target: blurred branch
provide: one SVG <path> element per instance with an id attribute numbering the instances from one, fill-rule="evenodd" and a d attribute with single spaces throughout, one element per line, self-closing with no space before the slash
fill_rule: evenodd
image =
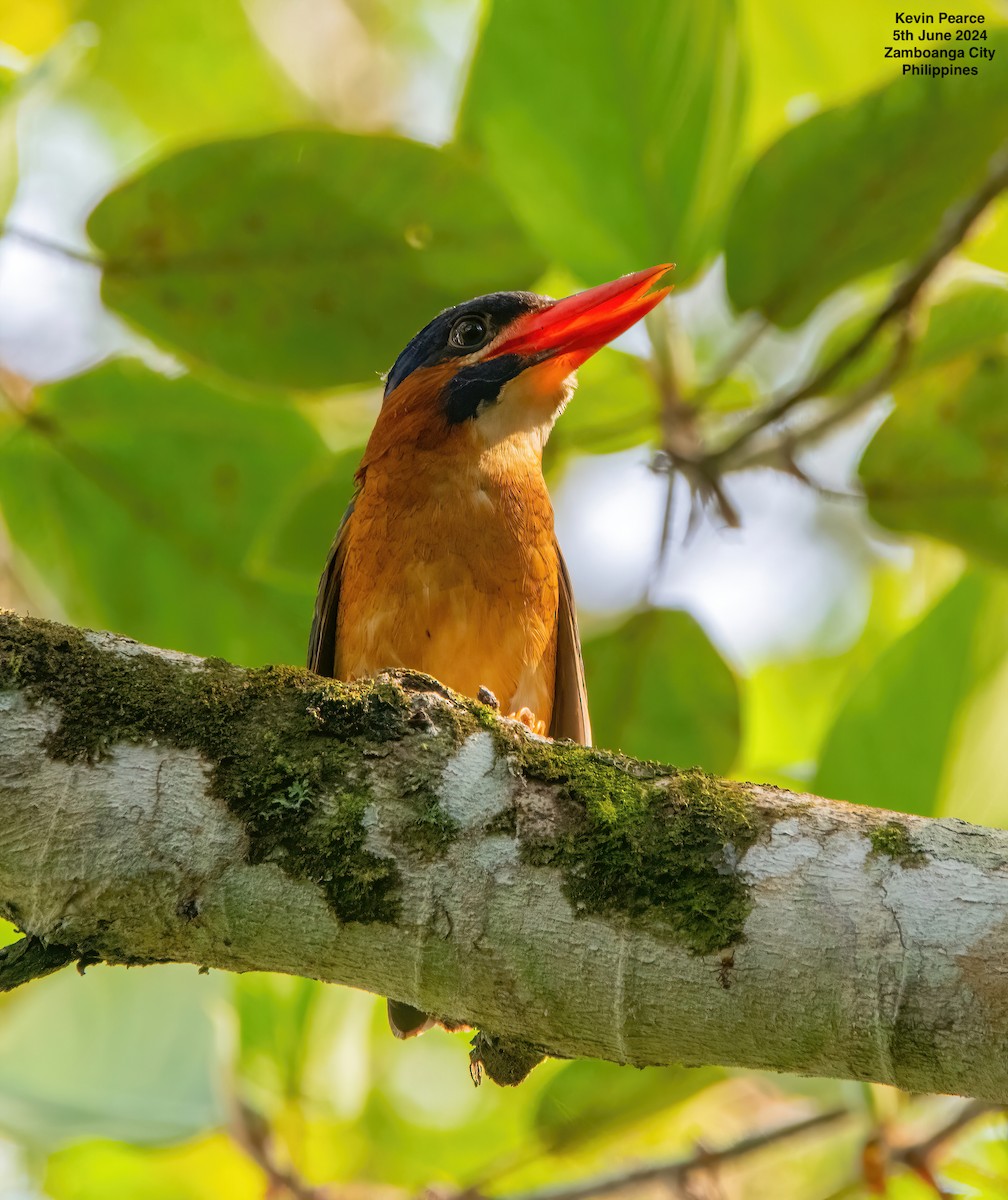
<path id="1" fill-rule="evenodd" d="M 912 1141 L 902 1140 L 883 1124 L 872 1135 L 865 1144 L 862 1153 L 859 1178 L 853 1179 L 829 1200 L 834 1200 L 863 1184 L 874 1194 L 886 1194 L 887 1182 L 896 1169 L 902 1168 L 913 1172 L 930 1187 L 937 1197 L 944 1199 L 960 1193 L 946 1192 L 938 1180 L 936 1158 L 952 1139 L 977 1120 L 1002 1110 L 1000 1106 L 981 1101 L 971 1101 L 958 1107 L 946 1121 L 924 1138 Z"/>
<path id="2" fill-rule="evenodd" d="M 675 470 L 669 469 L 673 464 L 685 473 L 690 482 L 693 496 L 686 531 L 687 538 L 694 532 L 706 502 L 713 499 L 726 522 L 734 528 L 741 523 L 715 472 L 690 471 L 687 465 L 702 459 L 702 441 L 698 424 L 700 412 L 693 400 L 684 398 L 676 357 L 687 354 L 685 339 L 681 337 L 670 305 L 664 303 L 645 318 L 654 353 L 650 364 L 660 398 L 661 448 L 652 465 L 653 469 L 668 476 L 658 552 L 647 586 L 649 592 L 662 574 L 673 529 L 675 494 Z"/>
<path id="3" fill-rule="evenodd" d="M 998 1106 L 978 1101 L 973 1101 L 961 1107 L 953 1117 L 927 1137 L 907 1145 L 888 1145 L 888 1161 L 890 1172 L 893 1165 L 899 1164 L 914 1173 L 932 1188 L 937 1196 L 943 1198 L 960 1194 L 957 1188 L 955 1192 L 947 1192 L 937 1180 L 935 1159 L 953 1138 L 978 1119 L 1000 1110 Z"/>
<path id="4" fill-rule="evenodd" d="M 74 261 L 93 267 L 102 268 L 103 260 L 92 252 L 79 250 L 48 238 L 43 235 L 8 224 L 0 227 L 0 237 L 6 236 L 11 238 L 42 252 Z"/>
<path id="5" fill-rule="evenodd" d="M 837 1109 L 815 1115 L 794 1123 L 753 1134 L 719 1150 L 698 1149 L 694 1154 L 669 1161 L 631 1169 L 578 1184 L 510 1195 L 507 1200 L 588 1200 L 649 1183 L 660 1183 L 670 1188 L 683 1187 L 697 1174 L 714 1172 L 720 1167 L 781 1143 L 850 1119 L 853 1113 L 845 1109 Z M 470 1193 L 463 1193 L 458 1200 L 468 1200 Z"/>
<path id="6" fill-rule="evenodd" d="M 888 362 L 871 378 L 848 394 L 840 397 L 819 417 L 807 425 L 783 430 L 778 437 L 765 446 L 755 446 L 731 465 L 733 470 L 743 470 L 761 466 L 770 466 L 794 475 L 813 487 L 817 486 L 798 465 L 795 457 L 798 450 L 804 446 L 814 444 L 833 429 L 845 423 L 887 390 L 898 376 L 909 357 L 913 345 L 912 324 L 909 311 L 902 314 L 900 330 Z"/>
<path id="7" fill-rule="evenodd" d="M 965 1128 L 980 1118 L 1004 1110 L 1002 1106 L 982 1101 L 971 1101 L 959 1107 L 956 1113 L 945 1123 L 925 1138 L 907 1145 L 890 1147 L 892 1158 L 912 1168 L 931 1162 L 935 1154 L 945 1147 L 948 1142 Z"/>
<path id="8" fill-rule="evenodd" d="M 325 1187 L 308 1184 L 293 1167 L 282 1165 L 278 1160 L 274 1146 L 274 1135 L 268 1121 L 240 1101 L 236 1101 L 230 1127 L 231 1137 L 263 1172 L 267 1181 L 266 1198 L 288 1197 L 292 1200 L 333 1200 L 336 1192 Z"/>
<path id="9" fill-rule="evenodd" d="M 822 396 L 874 344 L 881 332 L 897 319 L 906 322 L 921 291 L 945 258 L 957 248 L 986 207 L 1008 187 L 1008 144 L 993 157 L 984 182 L 973 195 L 947 213 L 930 247 L 895 285 L 886 301 L 859 334 L 806 380 L 755 411 L 720 448 L 691 455 L 666 446 L 672 467 L 682 471 L 694 486 L 714 496 L 728 520 L 733 509 L 725 510 L 714 485 L 726 472 L 744 469 L 756 464 L 787 465 L 796 437 L 808 442 L 844 420 L 891 384 L 904 361 L 906 346 L 901 336 L 894 359 L 877 377 L 839 403 L 837 415 L 821 421 L 814 428 L 797 435 L 784 430 L 775 441 L 750 455 L 751 443 L 790 414 L 799 405 Z"/>
<path id="10" fill-rule="evenodd" d="M 291 668 L 245 669 L 10 614 L 0 614 L 0 909 L 29 939 L 4 955 L 11 986 L 56 965 L 52 946 L 74 947 L 72 958 L 138 965 L 171 961 L 229 970 L 272 970 L 348 984 L 478 1027 L 490 1077 L 514 1082 L 541 1053 L 642 1065 L 717 1063 L 873 1080 L 917 1091 L 966 1092 L 998 1103 L 1008 1097 L 1008 1059 L 989 1051 L 1008 1037 L 1005 974 L 991 966 L 1008 959 L 1008 832 L 891 813 L 624 759 L 607 752 L 547 741 L 413 672 L 344 685 Z"/>
<path id="11" fill-rule="evenodd" d="M 728 464 L 761 430 L 778 421 L 800 403 L 823 393 L 872 345 L 882 330 L 896 317 L 910 309 L 924 286 L 941 263 L 964 239 L 975 221 L 991 202 L 1008 187 L 1008 146 L 1004 146 L 992 159 L 986 179 L 974 195 L 948 212 L 931 246 L 894 287 L 888 299 L 861 333 L 802 384 L 761 409 L 738 431 L 727 445 L 709 456 L 708 462 L 719 465 Z"/>

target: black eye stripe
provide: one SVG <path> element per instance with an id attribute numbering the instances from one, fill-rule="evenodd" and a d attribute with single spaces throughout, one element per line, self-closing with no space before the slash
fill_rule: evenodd
<path id="1" fill-rule="evenodd" d="M 446 416 L 450 425 L 457 424 L 476 417 L 481 406 L 497 402 L 502 386 L 527 366 L 528 361 L 515 354 L 507 354 L 462 368 L 448 383 L 444 398 Z"/>

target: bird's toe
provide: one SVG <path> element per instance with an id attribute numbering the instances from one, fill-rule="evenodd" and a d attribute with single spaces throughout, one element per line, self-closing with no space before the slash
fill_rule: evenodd
<path id="1" fill-rule="evenodd" d="M 529 707 L 524 707 L 519 710 L 508 714 L 510 718 L 518 721 L 524 725 L 532 732 L 544 737 L 547 732 L 546 722 L 538 719 Z"/>

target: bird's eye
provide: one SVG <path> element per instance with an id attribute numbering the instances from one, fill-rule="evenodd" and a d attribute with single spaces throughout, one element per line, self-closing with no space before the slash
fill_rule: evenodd
<path id="1" fill-rule="evenodd" d="M 460 349 L 472 350 L 479 347 L 486 341 L 488 334 L 487 323 L 483 318 L 474 316 L 465 316 L 458 319 L 452 327 L 449 337 L 449 344 Z"/>

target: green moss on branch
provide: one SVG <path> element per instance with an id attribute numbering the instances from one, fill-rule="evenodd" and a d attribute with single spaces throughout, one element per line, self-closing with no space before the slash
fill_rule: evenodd
<path id="1" fill-rule="evenodd" d="M 913 840 L 905 824 L 897 820 L 893 819 L 871 829 L 868 834 L 872 847 L 871 856 L 885 855 L 905 868 L 912 868 L 924 865 L 928 857 Z"/>
<path id="2" fill-rule="evenodd" d="M 642 764 L 568 743 L 545 744 L 523 741 L 516 750 L 526 777 L 557 789 L 569 801 L 563 826 L 554 836 L 522 843 L 526 861 L 553 865 L 562 871 L 563 890 L 578 911 L 595 914 L 621 914 L 644 918 L 656 917 L 694 952 L 705 955 L 739 943 L 751 905 L 749 890 L 735 866 L 758 835 L 754 814 L 742 787 L 697 770 L 681 771 L 655 764 Z"/>
<path id="3" fill-rule="evenodd" d="M 292 668 L 272 667 L 246 671 L 213 659 L 190 666 L 154 654 L 102 651 L 81 631 L 6 614 L 0 617 L 0 689 L 18 688 L 32 701 L 55 705 L 61 720 L 45 742 L 50 756 L 66 761 L 98 761 L 122 741 L 151 742 L 200 753 L 210 765 L 212 790 L 243 823 L 248 835 L 250 862 L 273 860 L 290 876 L 319 885 L 337 916 L 344 921 L 394 921 L 398 915 L 399 871 L 394 861 L 367 850 L 364 814 L 371 795 L 363 763 L 362 747 L 401 736 L 409 714 L 406 692 L 386 679 L 348 687 Z"/>

